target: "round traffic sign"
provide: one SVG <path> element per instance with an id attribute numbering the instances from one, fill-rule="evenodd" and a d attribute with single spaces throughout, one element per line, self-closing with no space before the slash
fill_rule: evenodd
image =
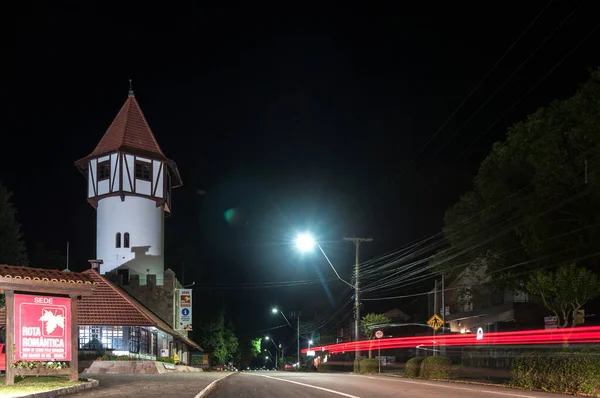
<path id="1" fill-rule="evenodd" d="M 181 314 L 185 316 L 189 315 L 190 312 L 189 309 L 185 308 L 180 311 L 183 313 Z"/>
<path id="2" fill-rule="evenodd" d="M 384 335 L 383 331 L 379 330 L 375 332 L 375 337 L 379 339 L 383 337 Z"/>

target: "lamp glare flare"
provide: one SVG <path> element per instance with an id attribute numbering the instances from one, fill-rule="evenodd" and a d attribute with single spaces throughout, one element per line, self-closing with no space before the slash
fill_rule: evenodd
<path id="1" fill-rule="evenodd" d="M 300 234 L 296 239 L 296 245 L 300 251 L 305 252 L 312 250 L 315 245 L 315 242 L 311 235 L 304 233 L 305 234 Z"/>
<path id="2" fill-rule="evenodd" d="M 376 346 L 382 349 L 425 347 L 458 346 L 525 345 L 577 343 L 600 343 L 600 326 L 590 327 L 534 330 L 511 332 L 489 332 L 479 341 L 474 334 L 457 334 L 436 336 L 435 340 L 430 336 L 379 339 Z M 355 351 L 356 350 L 368 350 L 374 347 L 373 342 L 369 340 L 352 342 L 316 347 L 311 347 L 311 350 L 324 351 L 329 351 L 330 354 Z M 306 353 L 309 349 L 305 349 L 301 352 Z"/>

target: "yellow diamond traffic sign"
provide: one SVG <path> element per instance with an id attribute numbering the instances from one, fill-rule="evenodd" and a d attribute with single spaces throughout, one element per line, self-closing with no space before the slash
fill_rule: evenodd
<path id="1" fill-rule="evenodd" d="M 436 314 L 434 314 L 427 322 L 428 325 L 436 331 L 442 327 L 444 323 L 442 319 Z"/>

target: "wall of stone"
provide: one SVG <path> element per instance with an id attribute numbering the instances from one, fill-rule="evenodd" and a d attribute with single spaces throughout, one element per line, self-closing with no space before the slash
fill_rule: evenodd
<path id="1" fill-rule="evenodd" d="M 94 361 L 81 373 L 86 374 L 151 374 L 201 372 L 204 370 L 188 366 L 166 364 L 169 368 L 165 367 L 165 363 L 156 361 Z"/>
<path id="2" fill-rule="evenodd" d="M 173 327 L 175 323 L 175 290 L 183 287 L 177 279 L 174 272 L 169 269 L 164 272 L 164 277 L 163 284 L 157 286 L 156 279 L 156 275 L 146 275 L 147 282 L 144 286 L 139 284 L 139 275 L 135 274 L 131 274 L 128 281 L 122 281 L 120 275 L 112 274 L 107 276 L 111 281 L 119 286 L 126 291 L 161 318 Z"/>

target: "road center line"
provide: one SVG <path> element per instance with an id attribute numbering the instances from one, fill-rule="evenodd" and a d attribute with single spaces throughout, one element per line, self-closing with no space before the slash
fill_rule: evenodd
<path id="1" fill-rule="evenodd" d="M 402 380 L 397 378 L 385 377 L 376 377 L 357 375 L 351 375 L 354 377 L 363 377 L 373 379 L 382 380 L 386 379 L 390 381 L 412 384 L 422 385 L 452 389 L 459 390 L 493 394 L 509 396 L 523 398 L 539 398 L 531 395 L 516 394 L 504 392 L 497 391 L 493 391 L 460 387 L 448 385 L 423 382 L 406 380 Z M 498 388 L 503 388 L 501 387 L 495 387 Z"/>
<path id="2" fill-rule="evenodd" d="M 361 398 L 357 396 L 352 395 L 338 391 L 325 388 L 312 385 L 280 378 L 265 375 L 251 374 L 246 373 L 246 375 L 251 376 L 258 376 L 276 380 L 290 383 L 323 391 L 339 395 L 350 398 Z"/>

